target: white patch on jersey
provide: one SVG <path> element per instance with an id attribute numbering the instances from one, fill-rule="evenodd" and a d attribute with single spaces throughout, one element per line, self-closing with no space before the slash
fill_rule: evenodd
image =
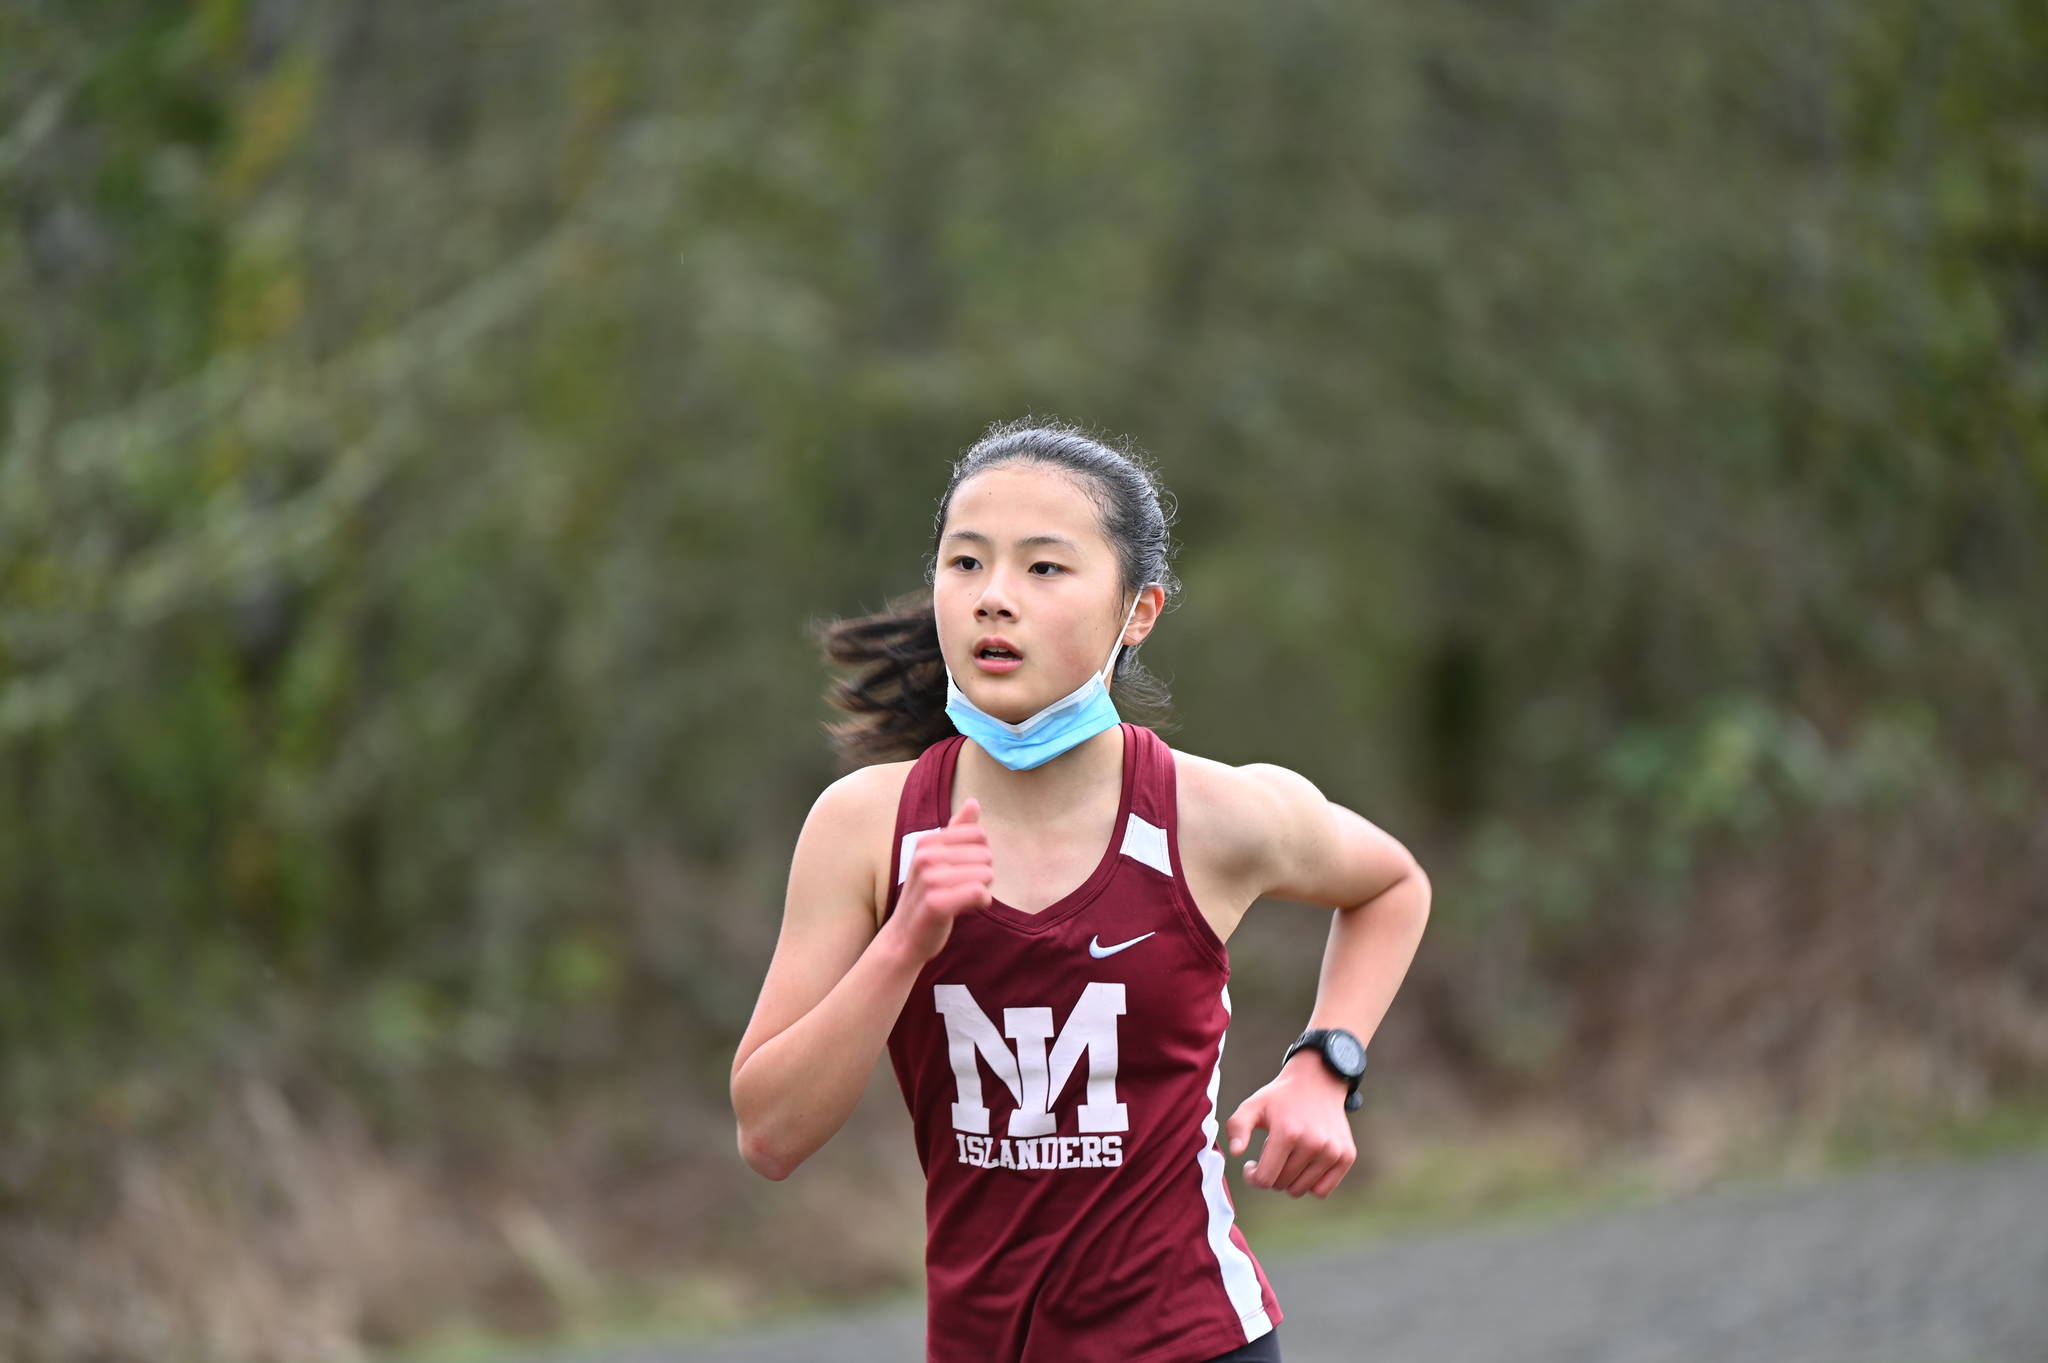
<path id="1" fill-rule="evenodd" d="M 1125 835 L 1120 849 L 1121 853 L 1149 865 L 1162 874 L 1172 876 L 1165 830 L 1132 813 L 1128 818 Z"/>
<path id="2" fill-rule="evenodd" d="M 938 831 L 934 829 L 925 829 L 911 832 L 903 835 L 899 854 L 897 883 L 902 884 L 906 882 L 912 855 L 919 839 L 929 832 Z"/>

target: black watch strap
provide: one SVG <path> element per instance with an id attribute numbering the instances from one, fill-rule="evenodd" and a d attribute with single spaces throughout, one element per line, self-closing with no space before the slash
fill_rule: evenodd
<path id="1" fill-rule="evenodd" d="M 1307 1048 L 1317 1049 L 1327 1069 L 1347 1082 L 1347 1092 L 1344 1104 L 1345 1112 L 1355 1111 L 1363 1104 L 1359 1086 L 1363 1074 L 1364 1048 L 1349 1031 L 1343 1033 L 1360 1051 L 1361 1071 L 1356 1075 L 1346 1075 L 1329 1056 L 1327 1043 L 1332 1034 L 1343 1030 L 1330 1028 L 1312 1028 L 1303 1032 L 1285 1051 L 1282 1062 L 1283 1066 L 1300 1050 Z"/>

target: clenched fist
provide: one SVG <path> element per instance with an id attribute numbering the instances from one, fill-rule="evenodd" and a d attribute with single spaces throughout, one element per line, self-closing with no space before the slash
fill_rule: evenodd
<path id="1" fill-rule="evenodd" d="M 989 905 L 993 878 L 992 859 L 986 833 L 979 820 L 979 801 L 969 798 L 946 827 L 929 831 L 917 840 L 908 868 L 906 880 L 886 927 L 901 934 L 907 951 L 918 961 L 929 960 L 943 949 L 957 916 Z"/>

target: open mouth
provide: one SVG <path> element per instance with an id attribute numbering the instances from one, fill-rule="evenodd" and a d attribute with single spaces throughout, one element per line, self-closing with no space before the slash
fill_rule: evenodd
<path id="1" fill-rule="evenodd" d="M 1011 672 L 1022 665 L 1022 655 L 1000 636 L 986 636 L 978 644 L 974 656 L 977 668 L 984 673 L 999 674 Z"/>

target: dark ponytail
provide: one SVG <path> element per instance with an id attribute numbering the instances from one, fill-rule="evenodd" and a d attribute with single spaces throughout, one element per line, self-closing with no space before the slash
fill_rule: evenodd
<path id="1" fill-rule="evenodd" d="M 1106 440 L 1069 423 L 1026 419 L 994 424 L 954 464 L 935 517 L 931 550 L 925 561 L 926 589 L 901 594 L 867 616 L 814 623 L 810 630 L 828 662 L 857 669 L 850 679 L 833 679 L 825 699 L 853 717 L 824 724 L 835 750 L 846 768 L 914 758 L 933 743 L 958 732 L 945 712 L 946 682 L 930 591 L 936 572 L 938 543 L 955 490 L 970 476 L 998 467 L 1036 463 L 1074 476 L 1096 502 L 1102 533 L 1119 558 L 1121 592 L 1127 597 L 1148 582 L 1160 584 L 1170 610 L 1182 590 L 1170 564 L 1177 547 L 1168 534 L 1177 506 L 1140 450 L 1115 448 Z M 1141 644 L 1121 646 L 1108 681 L 1122 717 L 1158 730 L 1172 728 L 1171 699 L 1165 685 L 1135 657 Z"/>
<path id="2" fill-rule="evenodd" d="M 825 725 L 843 765 L 849 769 L 918 755 L 931 744 L 958 731 L 945 713 L 946 684 L 930 591 L 912 591 L 892 599 L 876 614 L 813 625 L 812 632 L 830 662 L 859 668 L 853 678 L 832 680 L 825 699 L 854 718 Z"/>

